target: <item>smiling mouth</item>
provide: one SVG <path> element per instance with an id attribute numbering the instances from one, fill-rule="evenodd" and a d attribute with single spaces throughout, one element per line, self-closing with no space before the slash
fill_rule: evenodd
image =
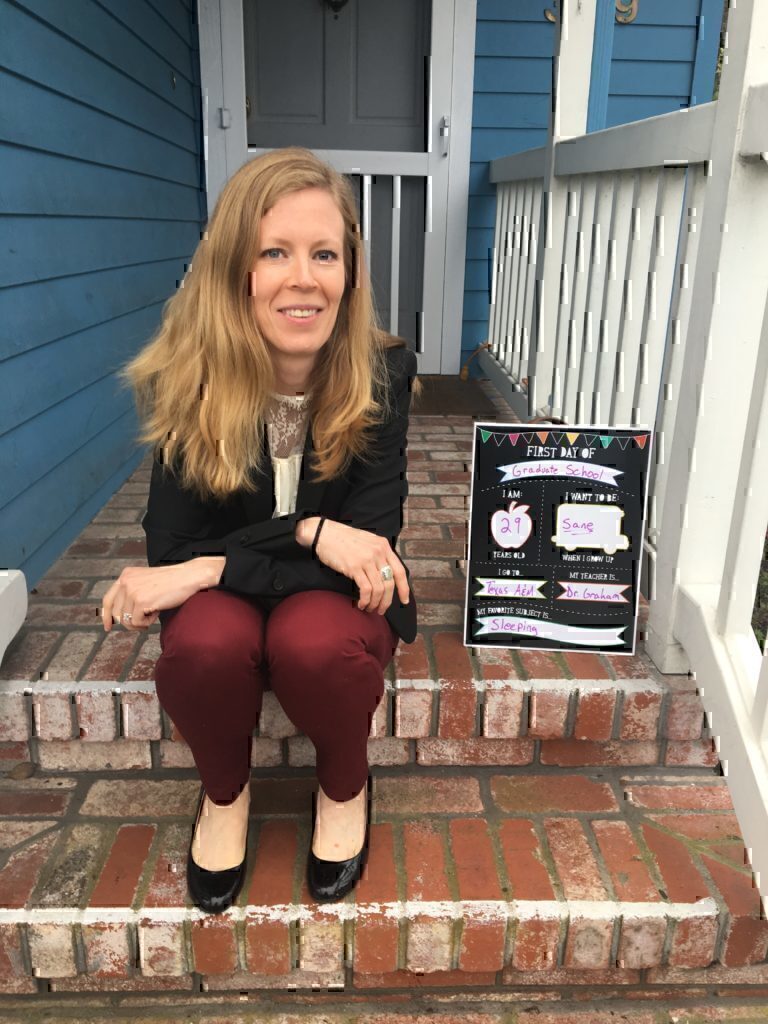
<path id="1" fill-rule="evenodd" d="M 321 310 L 317 308 L 307 309 L 288 307 L 289 308 L 279 310 L 278 312 L 292 322 L 299 323 L 311 322 L 316 318 Z"/>

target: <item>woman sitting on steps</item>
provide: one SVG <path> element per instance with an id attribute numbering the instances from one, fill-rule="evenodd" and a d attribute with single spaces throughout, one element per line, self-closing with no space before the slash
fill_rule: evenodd
<path id="1" fill-rule="evenodd" d="M 370 819 L 367 749 L 371 720 L 384 691 L 383 673 L 400 641 L 416 639 L 416 609 L 406 568 L 395 551 L 407 489 L 406 446 L 411 389 L 418 393 L 415 352 L 377 327 L 351 184 L 307 150 L 291 148 L 270 152 L 244 165 L 225 186 L 182 286 L 166 304 L 158 334 L 122 372 L 134 389 L 142 426 L 140 441 L 153 445 L 154 460 L 145 518 L 148 567 L 126 567 L 105 595 L 101 617 L 107 631 L 116 621 L 128 629 L 146 629 L 159 618 L 161 653 L 155 671 L 158 699 L 191 749 L 202 783 L 187 864 L 188 885 L 193 902 L 206 911 L 222 912 L 234 902 L 244 881 L 252 739 L 267 682 L 291 721 L 315 746 L 319 786 L 307 867 L 309 888 L 315 900 L 339 900 L 355 886 L 365 861 Z"/>

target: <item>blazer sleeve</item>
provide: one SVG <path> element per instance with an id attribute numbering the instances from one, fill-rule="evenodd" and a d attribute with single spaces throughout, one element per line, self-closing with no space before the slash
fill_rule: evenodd
<path id="1" fill-rule="evenodd" d="M 394 550 L 402 525 L 402 507 L 408 493 L 406 451 L 411 380 L 416 373 L 417 361 L 415 353 L 406 348 L 389 350 L 392 379 L 392 413 L 379 427 L 372 444 L 368 463 L 357 459 L 349 476 L 349 490 L 340 510 L 330 517 L 352 527 L 371 531 L 387 538 Z M 228 588 L 251 594 L 265 593 L 270 596 L 284 596 L 304 590 L 331 589 L 352 595 L 358 592 L 354 581 L 325 565 L 306 548 L 294 541 L 291 549 L 280 554 L 273 545 L 274 556 L 266 565 L 262 558 L 271 551 L 262 539 L 243 545 L 242 539 L 232 536 L 227 543 L 226 552 L 227 561 L 222 583 Z M 318 513 L 303 509 L 298 518 Z M 279 578 L 279 589 L 274 586 L 274 576 Z M 266 590 L 253 589 L 266 583 Z"/>

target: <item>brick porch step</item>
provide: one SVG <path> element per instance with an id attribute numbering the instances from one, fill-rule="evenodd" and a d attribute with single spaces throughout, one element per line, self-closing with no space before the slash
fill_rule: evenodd
<path id="1" fill-rule="evenodd" d="M 342 903 L 318 905 L 310 899 L 305 882 L 313 775 L 269 776 L 263 771 L 253 778 L 247 880 L 237 906 L 217 917 L 190 907 L 186 891 L 186 856 L 200 782 L 189 773 L 94 776 L 89 774 L 0 779 L 0 992 L 189 989 L 196 972 L 204 989 L 342 987 L 364 990 L 414 983 L 493 986 L 592 984 L 647 990 L 684 981 L 768 986 L 768 932 L 724 779 L 701 769 L 666 776 L 660 769 L 629 773 L 616 769 L 568 772 L 480 768 L 432 770 L 429 774 L 393 769 L 375 770 L 370 856 L 364 879 Z"/>

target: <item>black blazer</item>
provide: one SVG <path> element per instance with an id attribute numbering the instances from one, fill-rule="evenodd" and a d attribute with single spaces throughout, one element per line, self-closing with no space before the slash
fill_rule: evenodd
<path id="1" fill-rule="evenodd" d="M 316 481 L 309 468 L 309 457 L 314 451 L 310 422 L 307 433 L 294 513 L 272 518 L 275 506 L 273 473 L 265 428 L 261 463 L 267 475 L 252 472 L 259 489 L 255 495 L 241 489 L 224 500 L 204 500 L 179 486 L 178 481 L 154 459 L 147 508 L 141 524 L 145 532 L 148 566 L 175 564 L 201 556 L 226 555 L 225 569 L 217 588 L 256 596 L 270 609 L 289 595 L 306 590 L 327 589 L 359 598 L 358 586 L 351 579 L 325 565 L 294 539 L 297 521 L 317 514 L 386 537 L 394 550 L 402 525 L 402 505 L 408 493 L 406 449 L 411 379 L 417 374 L 416 354 L 405 346 L 385 350 L 395 412 L 378 427 L 370 450 L 370 464 L 354 458 L 343 475 L 324 483 Z M 385 618 L 405 643 L 413 643 L 417 629 L 417 610 L 412 588 L 408 605 L 401 604 L 396 588 Z"/>

